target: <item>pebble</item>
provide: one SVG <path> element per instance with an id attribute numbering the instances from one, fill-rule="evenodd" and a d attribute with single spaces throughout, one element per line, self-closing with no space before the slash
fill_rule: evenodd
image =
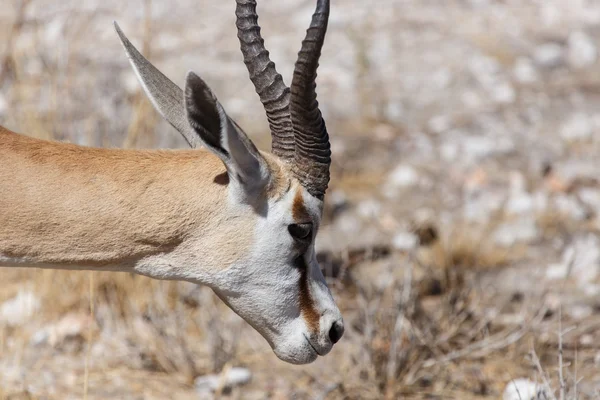
<path id="1" fill-rule="evenodd" d="M 41 305 L 39 298 L 30 290 L 25 289 L 18 292 L 18 294 L 13 298 L 3 303 L 0 307 L 0 321 L 10 326 L 17 326 L 25 324 L 39 309 Z"/>
<path id="2" fill-rule="evenodd" d="M 574 68 L 583 68 L 588 67 L 594 64 L 597 58 L 597 49 L 594 42 L 591 37 L 584 32 L 580 31 L 575 31 L 570 34 L 568 40 L 568 52 L 567 59 L 570 66 Z"/>
<path id="3" fill-rule="evenodd" d="M 594 129 L 594 124 L 592 119 L 587 114 L 580 112 L 576 112 L 569 117 L 565 123 L 563 123 L 560 129 L 560 134 L 562 138 L 568 141 L 585 140 L 592 137 Z"/>
<path id="4" fill-rule="evenodd" d="M 513 70 L 513 74 L 515 78 L 518 82 L 526 84 L 536 82 L 539 78 L 538 73 L 531 59 L 526 57 L 519 57 L 516 61 Z"/>
<path id="5" fill-rule="evenodd" d="M 555 43 L 547 43 L 537 47 L 534 52 L 534 59 L 539 66 L 547 68 L 553 68 L 559 66 L 563 61 L 563 48 L 559 44 Z"/>
<path id="6" fill-rule="evenodd" d="M 534 221 L 530 218 L 521 218 L 521 219 L 501 224 L 495 232 L 494 235 L 495 242 L 499 245 L 508 247 L 518 243 L 525 243 L 534 240 L 538 235 L 538 230 Z"/>
<path id="7" fill-rule="evenodd" d="M 518 378 L 520 379 L 515 379 L 509 382 L 503 394 L 503 400 L 544 400 L 548 398 L 545 391 L 541 385 L 526 378 Z"/>
<path id="8" fill-rule="evenodd" d="M 405 251 L 412 250 L 417 246 L 419 239 L 415 234 L 408 232 L 399 232 L 393 237 L 392 241 L 392 245 L 396 250 Z"/>
<path id="9" fill-rule="evenodd" d="M 415 168 L 411 166 L 407 165 L 399 165 L 388 175 L 388 183 L 393 186 L 399 188 L 403 188 L 415 186 L 419 183 L 419 175 Z"/>
<path id="10" fill-rule="evenodd" d="M 215 391 L 220 388 L 229 388 L 246 384 L 251 380 L 252 376 L 251 371 L 245 368 L 236 367 L 225 370 L 222 374 L 203 375 L 196 378 L 194 383 L 197 391 L 201 393 L 205 393 Z"/>

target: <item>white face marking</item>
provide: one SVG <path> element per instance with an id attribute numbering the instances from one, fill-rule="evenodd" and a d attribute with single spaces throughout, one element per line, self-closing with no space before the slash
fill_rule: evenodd
<path id="1" fill-rule="evenodd" d="M 332 297 L 317 263 L 314 247 L 314 238 L 321 217 L 322 203 L 295 185 L 278 201 L 270 200 L 266 214 L 258 217 L 254 232 L 254 243 L 248 255 L 213 277 L 213 287 L 218 296 L 251 325 L 268 341 L 277 356 L 284 361 L 296 364 L 313 362 L 318 356 L 327 354 L 333 346 L 329 333 L 334 321 L 342 322 L 342 317 Z M 301 198 L 314 226 L 310 245 L 301 247 L 288 231 L 289 224 L 307 221 L 294 221 L 292 210 L 299 189 Z M 302 279 L 309 290 L 302 293 Z"/>

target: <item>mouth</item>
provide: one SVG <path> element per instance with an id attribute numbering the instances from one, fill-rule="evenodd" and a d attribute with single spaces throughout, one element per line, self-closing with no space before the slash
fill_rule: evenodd
<path id="1" fill-rule="evenodd" d="M 316 349 L 312 344 L 306 335 L 304 335 L 304 337 L 309 345 L 312 349 L 318 356 L 322 356 Z"/>

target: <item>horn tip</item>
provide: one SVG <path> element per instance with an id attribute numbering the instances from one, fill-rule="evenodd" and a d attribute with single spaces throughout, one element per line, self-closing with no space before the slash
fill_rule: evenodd
<path id="1" fill-rule="evenodd" d="M 318 0 L 317 3 L 316 11 L 319 13 L 328 13 L 330 9 L 330 1 L 328 0 Z"/>

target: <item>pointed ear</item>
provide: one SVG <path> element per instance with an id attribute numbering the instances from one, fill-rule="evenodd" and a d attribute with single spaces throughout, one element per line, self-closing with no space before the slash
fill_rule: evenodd
<path id="1" fill-rule="evenodd" d="M 230 178 L 242 184 L 245 191 L 254 191 L 265 186 L 268 182 L 269 172 L 266 162 L 253 143 L 235 122 L 230 119 L 216 97 L 206 83 L 198 76 L 190 71 L 186 77 L 185 94 L 185 108 L 187 119 L 191 127 L 210 151 L 219 157 L 224 162 Z"/>

